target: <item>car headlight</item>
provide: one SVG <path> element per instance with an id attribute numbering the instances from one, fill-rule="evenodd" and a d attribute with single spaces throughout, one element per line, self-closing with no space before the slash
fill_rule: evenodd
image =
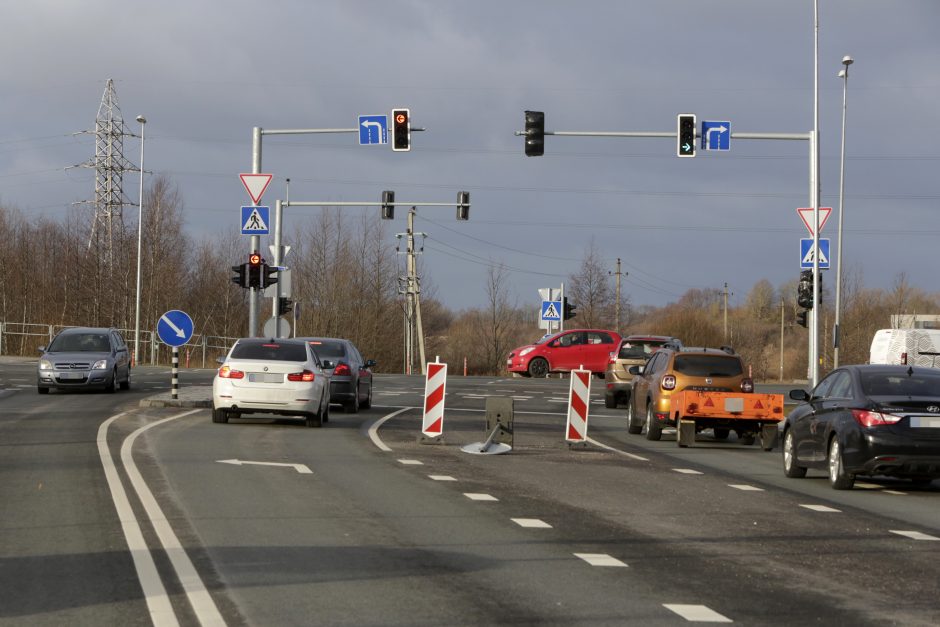
<path id="1" fill-rule="evenodd" d="M 39 364 L 39 369 L 42 370 L 52 370 L 53 368 L 52 362 L 46 359 L 40 359 Z"/>
<path id="2" fill-rule="evenodd" d="M 521 350 L 519 354 L 520 357 L 524 356 L 536 349 L 533 347 L 529 347 Z"/>
<path id="3" fill-rule="evenodd" d="M 95 362 L 92 367 L 92 370 L 106 370 L 109 368 L 108 363 L 106 359 L 102 359 Z"/>

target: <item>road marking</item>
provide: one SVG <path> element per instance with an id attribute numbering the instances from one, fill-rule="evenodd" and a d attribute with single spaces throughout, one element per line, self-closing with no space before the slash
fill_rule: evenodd
<path id="1" fill-rule="evenodd" d="M 841 510 L 822 505 L 804 504 L 800 504 L 799 506 L 813 511 L 822 512 L 833 512 L 837 513 L 841 512 Z"/>
<path id="2" fill-rule="evenodd" d="M 464 493 L 464 495 L 471 500 L 478 501 L 498 501 L 498 499 L 489 494 L 481 493 Z"/>
<path id="3" fill-rule="evenodd" d="M 906 494 L 908 493 L 899 491 L 891 490 L 885 490 L 882 492 L 886 494 L 899 495 L 908 495 Z"/>
<path id="4" fill-rule="evenodd" d="M 764 491 L 763 489 L 755 486 L 744 484 L 729 484 L 729 487 L 740 490 L 745 491 Z"/>
<path id="5" fill-rule="evenodd" d="M 729 623 L 734 621 L 703 605 L 665 604 L 662 606 L 691 622 L 708 622 Z"/>
<path id="6" fill-rule="evenodd" d="M 287 467 L 295 469 L 299 474 L 313 474 L 309 467 L 304 464 L 293 463 L 248 461 L 235 459 L 229 459 L 227 460 L 217 460 L 217 463 L 229 464 L 238 466 L 245 465 L 253 465 L 279 467 Z"/>
<path id="7" fill-rule="evenodd" d="M 378 429 L 388 420 L 412 408 L 406 407 L 378 419 L 369 427 L 368 434 L 373 443 L 381 450 L 385 452 L 390 452 L 393 450 L 385 444 L 378 435 Z"/>
<path id="8" fill-rule="evenodd" d="M 627 567 L 628 565 L 620 560 L 606 554 L 578 553 L 574 553 L 574 556 L 583 560 L 592 566 L 607 567 Z"/>
<path id="9" fill-rule="evenodd" d="M 519 401 L 531 400 L 532 396 L 512 396 L 511 398 L 514 400 L 521 400 Z"/>
<path id="10" fill-rule="evenodd" d="M 911 539 L 917 540 L 928 541 L 940 541 L 940 538 L 916 531 L 894 530 L 888 530 L 892 533 L 907 537 Z"/>
<path id="11" fill-rule="evenodd" d="M 679 468 L 673 468 L 672 470 L 678 473 L 692 475 L 701 475 L 705 473 L 691 469 Z"/>
<path id="12" fill-rule="evenodd" d="M 419 460 L 411 459 L 399 459 L 398 462 L 404 465 L 423 465 L 423 462 Z"/>
<path id="13" fill-rule="evenodd" d="M 546 400 L 548 401 L 546 402 L 559 403 L 569 403 L 568 399 L 564 398 L 550 398 Z"/>
<path id="14" fill-rule="evenodd" d="M 643 457 L 617 449 L 599 442 L 590 437 L 587 437 L 586 440 L 590 443 L 606 450 L 640 461 L 649 461 L 648 458 Z"/>
<path id="15" fill-rule="evenodd" d="M 854 485 L 856 488 L 865 489 L 879 489 L 883 487 L 879 485 L 863 482 L 856 481 Z"/>
<path id="16" fill-rule="evenodd" d="M 465 398 L 486 398 L 492 395 L 480 394 L 475 394 L 465 393 L 460 395 Z"/>
<path id="17" fill-rule="evenodd" d="M 522 527 L 527 528 L 552 528 L 551 525 L 539 519 L 523 518 L 511 518 L 512 521 Z"/>
<path id="18" fill-rule="evenodd" d="M 430 479 L 437 481 L 456 481 L 458 480 L 454 477 L 446 475 L 428 475 Z"/>

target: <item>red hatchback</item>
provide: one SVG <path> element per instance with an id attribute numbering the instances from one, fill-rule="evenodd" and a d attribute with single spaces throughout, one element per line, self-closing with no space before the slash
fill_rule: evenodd
<path id="1" fill-rule="evenodd" d="M 622 337 L 614 331 L 594 329 L 577 329 L 564 331 L 545 337 L 534 344 L 517 348 L 511 351 L 507 359 L 507 370 L 512 373 L 519 373 L 524 376 L 545 377 L 551 372 L 568 372 L 582 367 L 591 371 L 599 376 L 603 376 L 611 353 L 618 347 Z"/>

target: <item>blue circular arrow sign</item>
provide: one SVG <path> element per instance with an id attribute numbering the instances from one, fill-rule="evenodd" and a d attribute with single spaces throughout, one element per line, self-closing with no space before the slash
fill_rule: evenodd
<path id="1" fill-rule="evenodd" d="M 192 320 L 188 314 L 179 310 L 171 310 L 162 315 L 158 321 L 157 327 L 157 331 L 159 339 L 166 344 L 172 346 L 180 346 L 188 342 L 193 335 L 194 325 Z"/>

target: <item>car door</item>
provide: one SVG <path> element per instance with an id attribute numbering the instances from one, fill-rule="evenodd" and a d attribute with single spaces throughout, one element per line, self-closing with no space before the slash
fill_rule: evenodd
<path id="1" fill-rule="evenodd" d="M 115 357 L 116 369 L 119 380 L 128 380 L 130 369 L 130 360 L 128 347 L 122 336 L 117 331 L 112 331 L 110 335 Z"/>
<path id="2" fill-rule="evenodd" d="M 812 437 L 814 452 L 818 460 L 827 459 L 828 453 L 829 436 L 836 428 L 845 408 L 850 401 L 852 394 L 852 382 L 849 372 L 842 370 L 837 370 L 826 377 L 832 382 L 822 399 L 818 400 L 813 422 Z"/>
<path id="3" fill-rule="evenodd" d="M 584 343 L 584 333 L 579 331 L 572 331 L 563 334 L 553 341 L 551 356 L 551 368 L 554 370 L 569 371 L 579 367 Z"/>
<path id="4" fill-rule="evenodd" d="M 820 456 L 820 446 L 821 436 L 818 431 L 822 422 L 819 415 L 835 379 L 831 373 L 819 383 L 811 394 L 807 409 L 794 424 L 794 435 L 797 458 L 804 461 L 817 462 L 824 460 L 826 455 Z"/>
<path id="5" fill-rule="evenodd" d="M 654 354 L 646 363 L 643 367 L 643 373 L 634 377 L 632 386 L 631 399 L 635 416 L 641 416 L 645 415 L 647 398 L 649 394 L 650 382 L 657 365 L 662 359 L 662 354 Z"/>
<path id="6" fill-rule="evenodd" d="M 607 333 L 599 331 L 588 331 L 586 334 L 586 343 L 582 352 L 584 366 L 592 371 L 601 373 L 605 371 L 611 354 L 616 348 L 613 338 Z"/>

